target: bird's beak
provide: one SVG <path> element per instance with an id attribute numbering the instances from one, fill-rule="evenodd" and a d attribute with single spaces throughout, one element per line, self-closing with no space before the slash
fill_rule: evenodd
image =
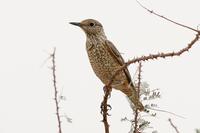
<path id="1" fill-rule="evenodd" d="M 77 22 L 70 22 L 70 24 L 80 27 L 81 25 L 81 23 Z"/>

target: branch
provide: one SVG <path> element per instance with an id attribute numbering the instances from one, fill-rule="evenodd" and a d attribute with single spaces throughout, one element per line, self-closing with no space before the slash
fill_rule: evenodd
<path id="1" fill-rule="evenodd" d="M 54 93 L 54 98 L 56 106 L 56 114 L 58 123 L 58 127 L 59 133 L 62 133 L 61 122 L 59 110 L 58 94 L 57 84 L 55 83 L 57 83 L 56 78 L 56 72 L 55 74 L 56 70 L 55 57 L 55 53 L 56 49 L 55 47 L 54 50 L 52 54 L 50 55 L 52 58 L 52 65 L 53 79 Z"/>
<path id="2" fill-rule="evenodd" d="M 180 133 L 176 126 L 173 124 L 171 119 L 169 118 L 168 120 L 171 126 L 175 129 L 176 133 Z"/>
<path id="3" fill-rule="evenodd" d="M 162 58 L 170 57 L 179 56 L 184 53 L 184 52 L 189 51 L 190 47 L 191 49 L 193 45 L 198 41 L 200 36 L 200 32 L 197 34 L 196 34 L 195 38 L 184 48 L 176 52 L 161 53 L 155 54 L 151 54 L 146 56 L 142 56 L 140 57 L 134 58 L 131 60 L 127 62 L 117 70 L 113 76 L 112 76 L 110 81 L 107 85 L 107 86 L 111 86 L 112 83 L 114 79 L 119 73 L 121 71 L 130 65 L 134 63 L 140 62 L 142 61 L 146 61 L 155 59 Z"/>
<path id="4" fill-rule="evenodd" d="M 102 122 L 104 123 L 105 133 L 109 133 L 109 125 L 107 119 L 108 114 L 109 116 L 108 111 L 109 110 L 111 110 L 111 106 L 107 104 L 108 98 L 110 94 L 111 90 L 111 88 L 110 88 L 106 86 L 105 85 L 104 90 L 105 94 L 103 100 L 101 104 L 101 114 L 103 115 L 103 119 Z"/>
<path id="5" fill-rule="evenodd" d="M 138 87 L 137 92 L 138 99 L 140 99 L 140 93 L 141 79 L 141 74 L 142 70 L 141 72 L 142 65 L 140 61 L 138 69 L 138 82 L 137 89 Z M 134 128 L 134 133 L 138 133 L 138 119 L 139 111 L 137 108 L 135 112 L 135 116 L 134 123 L 135 121 Z"/>
<path id="6" fill-rule="evenodd" d="M 148 12 L 153 14 L 154 15 L 166 20 L 180 26 L 191 30 L 197 32 L 199 34 L 200 34 L 200 30 L 197 30 L 188 26 L 185 25 L 177 22 L 164 16 L 157 13 L 152 10 L 149 9 L 142 4 L 137 0 L 135 1 L 144 9 L 148 11 Z"/>

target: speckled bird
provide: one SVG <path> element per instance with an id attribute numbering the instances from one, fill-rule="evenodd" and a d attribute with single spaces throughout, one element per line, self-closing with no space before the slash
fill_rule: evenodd
<path id="1" fill-rule="evenodd" d="M 90 62 L 94 72 L 99 79 L 106 85 L 109 83 L 112 77 L 115 73 L 125 62 L 120 53 L 111 41 L 108 40 L 104 32 L 104 30 L 102 24 L 96 20 L 92 19 L 87 19 L 80 22 L 70 22 L 70 24 L 80 27 L 85 33 L 86 35 L 86 48 Z M 144 107 L 140 101 L 137 95 L 137 92 L 132 82 L 132 80 L 129 72 L 127 68 L 126 68 L 118 74 L 114 79 L 111 85 L 111 87 L 121 91 L 122 92 L 130 99 L 135 106 L 135 107 L 141 111 L 143 111 Z"/>

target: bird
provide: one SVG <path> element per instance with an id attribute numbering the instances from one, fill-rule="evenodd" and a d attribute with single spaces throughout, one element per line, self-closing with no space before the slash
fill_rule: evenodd
<path id="1" fill-rule="evenodd" d="M 120 67 L 122 67 L 125 63 L 125 62 L 122 56 L 115 46 L 112 42 L 108 40 L 104 32 L 104 28 L 100 22 L 94 19 L 86 19 L 80 22 L 70 22 L 70 24 L 80 27 L 85 33 L 86 37 L 86 49 L 90 63 L 96 76 L 106 85 L 109 84 L 110 81 L 112 77 Z M 132 81 L 128 68 L 125 68 L 117 74 L 114 78 L 112 84 L 111 82 L 111 87 L 117 90 L 119 90 L 126 95 L 131 102 L 135 105 L 136 109 L 141 110 L 139 111 L 144 111 L 144 107 L 142 103 L 140 102 L 139 97 L 137 94 L 137 90 Z"/>

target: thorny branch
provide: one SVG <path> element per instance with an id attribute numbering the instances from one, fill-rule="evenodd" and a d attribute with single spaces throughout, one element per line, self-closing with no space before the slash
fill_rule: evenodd
<path id="1" fill-rule="evenodd" d="M 180 133 L 176 126 L 175 126 L 170 118 L 168 120 L 171 126 L 175 129 L 176 133 Z"/>
<path id="2" fill-rule="evenodd" d="M 107 86 L 110 86 L 112 84 L 113 80 L 115 77 L 116 76 L 120 73 L 119 72 L 126 68 L 128 66 L 134 63 L 138 62 L 151 60 L 161 58 L 171 57 L 175 56 L 179 56 L 190 49 L 199 39 L 200 35 L 200 33 L 198 33 L 198 35 L 197 33 L 195 37 L 188 45 L 188 46 L 176 52 L 161 53 L 155 54 L 151 54 L 146 56 L 142 56 L 140 57 L 134 58 L 131 60 L 127 62 L 122 66 L 118 69 L 112 77 L 110 81 Z"/>
<path id="3" fill-rule="evenodd" d="M 55 56 L 56 48 L 54 48 L 54 50 L 52 54 L 51 55 L 52 61 L 52 65 L 53 79 L 54 93 L 54 98 L 56 106 L 56 114 L 58 123 L 58 127 L 59 133 L 62 133 L 61 122 L 59 110 L 58 94 L 57 84 L 55 83 L 57 83 L 56 78 L 56 71 Z"/>
<path id="4" fill-rule="evenodd" d="M 139 67 L 138 72 L 138 79 L 137 92 L 138 99 L 140 99 L 140 92 L 141 82 L 141 78 L 142 66 L 141 62 L 139 62 L 139 66 L 138 69 Z M 138 120 L 139 110 L 137 109 L 135 110 L 135 114 L 134 123 L 135 121 L 134 128 L 134 133 L 138 133 Z"/>
<path id="5" fill-rule="evenodd" d="M 101 104 L 101 114 L 103 115 L 103 119 L 102 122 L 104 123 L 105 133 L 109 133 L 109 125 L 107 119 L 108 114 L 109 116 L 108 111 L 109 109 L 110 111 L 111 107 L 108 103 L 107 105 L 108 98 L 110 94 L 111 88 L 109 88 L 106 86 L 105 85 L 104 90 L 105 94 L 103 100 L 103 102 Z"/>

